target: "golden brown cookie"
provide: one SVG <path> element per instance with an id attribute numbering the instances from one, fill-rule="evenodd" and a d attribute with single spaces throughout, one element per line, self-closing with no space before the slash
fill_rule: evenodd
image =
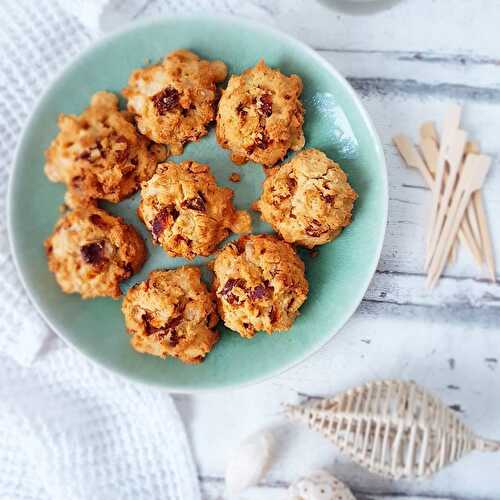
<path id="1" fill-rule="evenodd" d="M 264 182 L 261 197 L 252 207 L 261 212 L 262 219 L 269 223 L 287 242 L 299 244 L 309 248 L 329 242 L 338 236 L 343 228 L 350 225 L 353 205 L 358 195 L 347 182 L 347 176 L 340 166 L 316 149 L 309 149 L 300 152 L 290 161 L 269 171 L 269 175 Z"/>
<path id="2" fill-rule="evenodd" d="M 271 166 L 283 159 L 290 149 L 296 151 L 301 149 L 305 142 L 302 127 L 304 110 L 299 98 L 302 90 L 302 81 L 298 75 L 287 76 L 277 70 L 269 68 L 262 59 L 256 66 L 245 71 L 240 75 L 232 75 L 222 95 L 218 108 L 216 132 L 217 140 L 222 147 L 230 150 L 234 163 L 241 164 L 250 160 L 267 166 Z"/>
<path id="3" fill-rule="evenodd" d="M 131 345 L 136 351 L 162 357 L 173 356 L 186 363 L 194 364 L 201 363 L 219 339 L 219 333 L 213 329 L 219 320 L 213 298 L 201 280 L 200 270 L 195 267 L 183 267 L 173 270 L 151 272 L 147 280 L 136 285 L 127 292 L 122 305 L 122 309 L 127 329 L 132 336 Z"/>
<path id="4" fill-rule="evenodd" d="M 133 227 L 125 223 L 121 218 L 113 216 L 101 209 L 88 207 L 75 209 L 63 215 L 56 225 L 52 234 L 45 242 L 49 268 L 55 275 L 57 282 L 65 293 L 79 293 L 85 299 L 103 296 L 117 298 L 121 295 L 120 282 L 128 278 L 141 269 L 146 257 L 146 250 L 143 240 Z"/>
<path id="5" fill-rule="evenodd" d="M 253 337 L 256 331 L 264 331 L 268 333 L 287 330 L 292 326 L 300 307 L 306 299 L 308 292 L 308 283 L 304 274 L 304 264 L 291 245 L 270 235 L 250 235 L 226 245 L 213 262 L 214 281 L 213 288 L 216 294 L 219 315 L 227 327 L 238 332 L 243 337 Z"/>
<path id="6" fill-rule="evenodd" d="M 236 211 L 232 203 L 233 190 L 217 185 L 208 165 L 190 161 L 184 161 L 179 164 L 169 162 L 159 165 L 157 172 L 149 181 L 143 184 L 141 192 L 142 200 L 138 209 L 138 215 L 152 233 L 154 244 L 160 244 L 169 255 L 191 259 L 198 255 L 206 256 L 211 254 L 219 243 L 232 232 L 247 232 L 251 230 L 251 220 L 249 214 L 243 211 Z"/>
<path id="7" fill-rule="evenodd" d="M 153 143 L 138 133 L 134 125 L 132 115 L 124 111 L 119 111 L 117 95 L 106 92 L 98 92 L 92 97 L 90 106 L 80 116 L 60 114 L 58 122 L 60 131 L 46 152 L 45 173 L 51 181 L 65 183 L 70 191 L 72 200 L 83 199 L 83 205 L 89 199 L 99 199 L 118 202 L 129 196 L 139 189 L 140 183 L 150 178 L 153 174 L 159 161 L 166 159 L 166 148 Z"/>
<path id="8" fill-rule="evenodd" d="M 194 53 L 188 50 L 178 50 L 167 55 L 162 63 L 135 70 L 129 78 L 128 86 L 121 92 L 128 100 L 128 109 L 136 115 L 137 123 L 140 131 L 155 142 L 169 145 L 171 154 L 177 155 L 182 153 L 184 145 L 188 142 L 196 141 L 206 134 L 208 125 L 214 120 L 219 92 L 215 84 L 223 81 L 227 74 L 227 66 L 221 61 L 210 61 L 201 59 Z"/>

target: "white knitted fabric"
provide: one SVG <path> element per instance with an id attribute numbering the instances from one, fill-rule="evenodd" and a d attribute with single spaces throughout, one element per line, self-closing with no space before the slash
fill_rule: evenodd
<path id="1" fill-rule="evenodd" d="M 181 421 L 170 396 L 162 390 L 130 384 L 90 363 L 71 349 L 65 347 L 49 352 L 29 368 L 20 367 L 15 361 L 0 354 L 0 500 L 200 500 L 198 480 Z"/>

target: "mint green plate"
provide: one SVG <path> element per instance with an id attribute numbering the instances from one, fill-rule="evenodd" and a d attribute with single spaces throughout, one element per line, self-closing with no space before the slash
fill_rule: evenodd
<path id="1" fill-rule="evenodd" d="M 344 324 L 357 308 L 375 271 L 383 240 L 387 211 L 387 179 L 382 147 L 369 117 L 349 84 L 313 50 L 286 35 L 255 23 L 235 18 L 213 18 L 202 16 L 157 19 L 137 24 L 101 40 L 77 58 L 56 80 L 38 103 L 20 141 L 10 185 L 8 204 L 8 219 L 12 249 L 21 278 L 33 302 L 43 317 L 64 340 L 94 361 L 130 379 L 183 392 L 225 388 L 257 381 L 279 373 L 304 359 L 325 344 Z M 271 66 L 280 68 L 284 73 L 301 75 L 304 84 L 305 126 L 306 146 L 318 148 L 342 165 L 358 195 L 353 222 L 335 242 L 321 247 L 317 257 L 311 258 L 307 252 L 301 252 L 306 264 L 310 295 L 290 332 L 269 336 L 262 333 L 248 341 L 221 327 L 221 339 L 202 365 L 188 366 L 174 359 L 163 360 L 134 352 L 129 345 L 120 310 L 121 302 L 103 298 L 84 302 L 76 295 L 63 295 L 48 269 L 42 245 L 59 216 L 59 206 L 63 202 L 64 186 L 49 183 L 43 172 L 44 151 L 57 132 L 56 121 L 59 112 L 79 114 L 88 104 L 92 94 L 102 89 L 118 92 L 125 86 L 129 73 L 149 60 L 155 61 L 177 48 L 188 48 L 209 59 L 222 59 L 228 65 L 230 73 L 239 73 L 263 58 Z M 235 204 L 246 209 L 259 196 L 264 175 L 260 166 L 249 164 L 242 168 L 231 163 L 227 152 L 218 147 L 212 130 L 207 137 L 186 147 L 183 155 L 173 161 L 189 158 L 209 163 L 220 184 L 230 186 L 235 192 Z M 124 290 L 145 277 L 152 269 L 177 267 L 186 263 L 184 259 L 168 257 L 161 249 L 152 247 L 150 237 L 134 213 L 139 200 L 137 195 L 116 206 L 106 205 L 107 209 L 122 216 L 140 230 L 147 242 L 150 256 L 143 270 L 123 286 Z M 254 215 L 254 233 L 269 232 L 270 228 Z M 243 180 L 238 184 L 229 183 L 228 178 L 232 171 L 240 172 Z M 207 260 L 197 259 L 195 265 Z"/>

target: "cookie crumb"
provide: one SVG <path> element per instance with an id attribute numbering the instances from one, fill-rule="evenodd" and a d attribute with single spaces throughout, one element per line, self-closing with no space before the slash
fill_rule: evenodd
<path id="1" fill-rule="evenodd" d="M 241 177 L 239 173 L 233 172 L 229 177 L 229 179 L 231 182 L 238 183 L 241 181 Z"/>

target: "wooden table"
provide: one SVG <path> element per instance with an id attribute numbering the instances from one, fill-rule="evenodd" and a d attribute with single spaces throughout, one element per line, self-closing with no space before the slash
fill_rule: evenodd
<path id="1" fill-rule="evenodd" d="M 308 0 L 256 1 L 244 2 L 243 13 L 253 14 L 309 44 L 349 78 L 373 118 L 385 148 L 390 187 L 389 220 L 384 248 L 377 272 L 357 313 L 324 349 L 299 366 L 265 383 L 226 393 L 176 397 L 191 438 L 206 499 L 222 498 L 224 465 L 229 452 L 250 432 L 272 427 L 278 440 L 277 456 L 262 486 L 244 493 L 240 498 L 261 500 L 285 498 L 288 482 L 316 468 L 325 467 L 350 484 L 358 498 L 389 499 L 500 499 L 500 455 L 474 454 L 429 480 L 420 482 L 386 481 L 370 475 L 341 456 L 331 444 L 311 431 L 285 422 L 281 414 L 281 404 L 326 396 L 375 378 L 393 377 L 417 380 L 460 411 L 464 420 L 484 436 L 500 438 L 500 288 L 476 268 L 470 255 L 463 249 L 435 290 L 426 290 L 423 272 L 424 223 L 430 197 L 418 173 L 405 167 L 390 140 L 399 131 L 416 138 L 417 126 L 427 119 L 441 120 L 448 104 L 453 101 L 465 105 L 463 124 L 473 137 L 480 139 L 482 150 L 495 159 L 484 191 L 496 249 L 500 249 L 500 165 L 497 157 L 500 150 L 500 2 L 489 0 L 406 0 L 386 11 L 370 16 L 349 16 Z"/>

